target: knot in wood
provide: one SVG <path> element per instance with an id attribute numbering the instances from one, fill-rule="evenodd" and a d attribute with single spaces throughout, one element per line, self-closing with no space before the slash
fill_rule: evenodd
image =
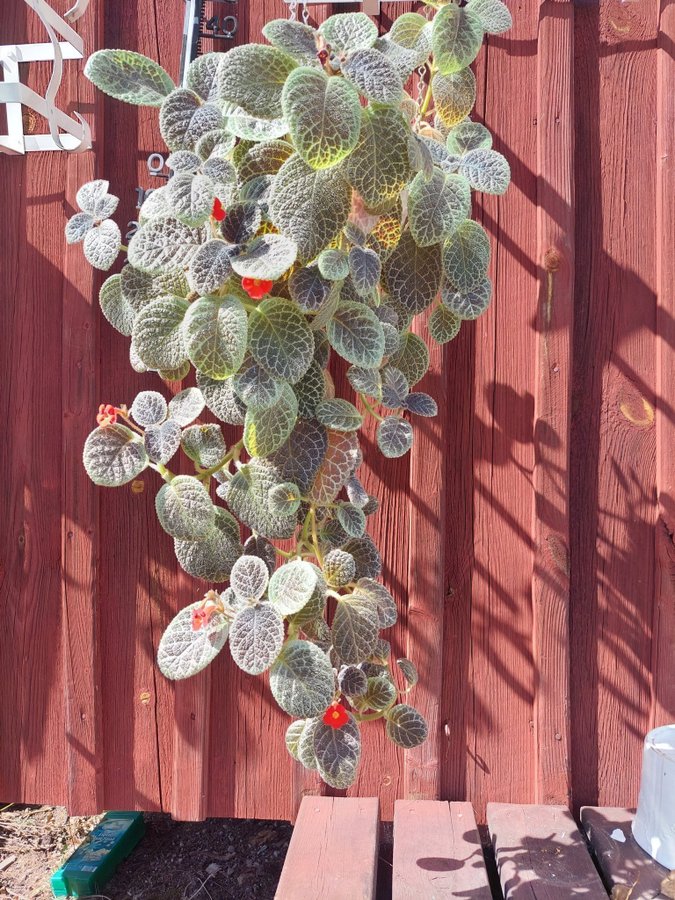
<path id="1" fill-rule="evenodd" d="M 556 248 L 552 247 L 547 250 L 544 256 L 544 266 L 546 271 L 550 273 L 557 271 L 560 267 L 563 261 L 562 254 Z"/>

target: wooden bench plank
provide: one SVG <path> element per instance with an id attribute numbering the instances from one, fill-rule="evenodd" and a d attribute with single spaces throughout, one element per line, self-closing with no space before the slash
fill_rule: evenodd
<path id="1" fill-rule="evenodd" d="M 526 805 L 490 803 L 487 807 L 487 817 L 491 838 L 494 846 L 501 884 L 506 900 L 568 900 L 572 897 L 582 896 L 587 900 L 606 900 L 607 895 L 584 841 L 568 808 L 561 806 Z"/>
<path id="2" fill-rule="evenodd" d="M 396 800 L 394 818 L 393 873 L 392 900 L 433 900 L 437 898 L 470 897 L 474 900 L 490 900 L 491 896 L 484 858 L 471 804 L 467 802 L 459 802 Z"/>
<path id="3" fill-rule="evenodd" d="M 375 897 L 379 840 L 379 801 L 375 798 L 340 798 L 314 796 L 303 798 L 274 900 L 371 900 Z"/>
<path id="4" fill-rule="evenodd" d="M 639 846 L 633 837 L 631 827 L 634 811 L 620 808 L 605 808 L 583 807 L 581 811 L 582 827 L 590 842 L 608 888 L 612 888 L 616 885 L 625 885 L 633 888 L 630 896 L 632 900 L 646 900 L 665 896 L 661 891 L 662 883 L 669 873 L 666 868 L 657 863 Z"/>

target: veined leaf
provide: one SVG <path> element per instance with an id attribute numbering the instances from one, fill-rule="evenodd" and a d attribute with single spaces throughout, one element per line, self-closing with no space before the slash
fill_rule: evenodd
<path id="1" fill-rule="evenodd" d="M 166 532 L 176 539 L 191 541 L 206 538 L 215 524 L 215 510 L 208 492 L 196 477 L 180 475 L 174 477 L 172 481 L 164 485 L 157 494 L 155 506 L 160 523 Z"/>
<path id="2" fill-rule="evenodd" d="M 145 469 L 149 461 L 141 438 L 125 426 L 118 424 L 95 429 L 86 440 L 83 453 L 83 462 L 88 475 L 95 484 L 108 487 L 120 486 L 133 480 Z"/>
<path id="3" fill-rule="evenodd" d="M 257 362 L 275 377 L 294 383 L 303 376 L 311 364 L 314 350 L 314 342 L 305 318 L 292 301 L 271 297 L 261 303 L 251 312 L 249 320 L 249 342 L 251 353 Z"/>
<path id="4" fill-rule="evenodd" d="M 334 680 L 332 668 L 328 656 L 311 642 L 302 640 L 292 640 L 287 642 L 270 672 L 270 687 L 275 700 L 282 709 L 290 715 L 302 717 L 317 716 L 323 713 L 332 700 L 334 687 Z"/>
<path id="5" fill-rule="evenodd" d="M 378 28 L 367 15 L 361 12 L 332 15 L 318 29 L 319 33 L 334 52 L 353 51 L 363 48 L 372 47 L 378 35 Z"/>
<path id="6" fill-rule="evenodd" d="M 172 621 L 164 633 L 158 647 L 157 662 L 161 672 L 169 679 L 176 680 L 187 678 L 202 670 L 215 658 L 227 641 L 229 625 L 226 617 L 221 613 L 216 612 L 196 632 L 192 626 L 192 615 L 195 610 L 202 607 L 202 602 L 197 602 L 183 609 Z"/>
<path id="7" fill-rule="evenodd" d="M 506 5 L 500 0 L 470 0 L 466 7 L 472 10 L 478 17 L 482 26 L 486 33 L 493 34 L 500 34 L 508 30 L 512 27 L 512 19 L 510 11 Z"/>
<path id="8" fill-rule="evenodd" d="M 154 61 L 140 54 L 126 50 L 110 50 L 106 49 L 97 51 L 89 57 L 83 74 L 99 89 L 110 96 L 135 105 L 159 106 L 175 87 L 167 72 Z"/>
<path id="9" fill-rule="evenodd" d="M 274 46 L 304 65 L 317 64 L 317 33 L 315 29 L 303 23 L 286 19 L 276 19 L 269 22 L 263 27 L 262 32 L 266 39 Z"/>
<path id="10" fill-rule="evenodd" d="M 319 570 L 308 562 L 301 560 L 294 560 L 279 567 L 273 574 L 270 580 L 269 593 L 270 601 L 280 614 L 285 616 L 297 613 L 308 603 L 318 586 L 325 596 L 325 586 Z"/>
<path id="11" fill-rule="evenodd" d="M 429 352 L 424 340 L 417 335 L 410 332 L 406 332 L 402 335 L 398 353 L 389 359 L 389 363 L 402 371 L 411 387 L 417 383 L 427 372 L 429 365 Z"/>
<path id="12" fill-rule="evenodd" d="M 282 446 L 288 438 L 296 421 L 298 405 L 294 392 L 288 384 L 284 384 L 278 401 L 272 408 L 249 408 L 246 414 L 244 429 L 244 444 L 249 454 L 259 457 L 267 457 Z"/>
<path id="13" fill-rule="evenodd" d="M 411 233 L 406 232 L 388 258 L 385 268 L 385 276 L 389 292 L 394 302 L 413 315 L 417 315 L 426 309 L 436 296 L 440 288 L 442 273 L 440 244 L 419 247 Z"/>
<path id="14" fill-rule="evenodd" d="M 172 151 L 183 150 L 193 151 L 200 137 L 209 132 L 222 127 L 223 121 L 221 112 L 215 104 L 205 103 L 192 91 L 181 88 L 175 90 L 163 101 L 160 113 L 160 131 L 165 142 Z"/>
<path id="15" fill-rule="evenodd" d="M 243 608 L 236 614 L 230 629 L 230 650 L 235 663 L 244 671 L 252 675 L 258 675 L 267 670 L 276 660 L 283 645 L 284 637 L 284 627 L 282 618 L 269 603 L 263 603 L 257 606 Z"/>
<path id="16" fill-rule="evenodd" d="M 460 7 L 452 3 L 442 7 L 437 13 L 433 21 L 432 34 L 432 46 L 435 62 L 440 72 L 445 75 L 454 73 L 470 65 L 476 57 L 481 47 L 484 31 L 478 14 L 472 10 L 470 6 Z"/>
<path id="17" fill-rule="evenodd" d="M 452 340 L 458 335 L 462 321 L 458 315 L 452 312 L 444 306 L 440 305 L 433 310 L 428 321 L 428 327 L 430 336 L 438 343 L 442 345 Z"/>
<path id="18" fill-rule="evenodd" d="M 366 206 L 373 208 L 385 201 L 395 199 L 407 183 L 410 172 L 408 145 L 410 130 L 406 124 L 400 111 L 386 106 L 370 106 L 362 111 L 362 121 L 358 142 L 342 167 L 346 178 L 363 199 Z"/>
<path id="19" fill-rule="evenodd" d="M 409 227 L 416 245 L 426 247 L 439 243 L 453 232 L 469 215 L 471 204 L 471 194 L 468 182 L 460 175 L 445 175 L 439 168 L 434 168 L 431 180 L 426 180 L 421 172 L 417 175 L 410 186 L 408 204 Z"/>
<path id="20" fill-rule="evenodd" d="M 247 316 L 240 300 L 231 294 L 223 298 L 202 298 L 191 304 L 185 317 L 184 330 L 187 353 L 196 368 L 209 377 L 223 379 L 238 371 L 244 359 L 247 339 Z"/>
<path id="21" fill-rule="evenodd" d="M 283 86 L 287 78 L 296 66 L 295 61 L 290 56 L 274 47 L 263 45 L 249 44 L 236 47 L 224 54 L 218 72 L 218 92 L 220 101 L 228 101 L 242 108 L 251 116 L 266 119 L 273 119 L 282 116 L 281 98 Z"/>
<path id="22" fill-rule="evenodd" d="M 488 278 L 484 278 L 475 285 L 471 290 L 464 292 L 455 291 L 452 286 L 444 286 L 441 296 L 444 307 L 461 320 L 472 320 L 478 318 L 489 306 L 492 294 L 492 283 Z"/>
<path id="23" fill-rule="evenodd" d="M 388 59 L 386 55 L 373 48 L 363 48 L 350 53 L 341 68 L 343 76 L 353 84 L 359 92 L 369 99 L 378 103 L 397 105 L 401 103 L 403 95 L 403 87 L 395 64 Z"/>
<path id="24" fill-rule="evenodd" d="M 269 575 L 267 565 L 260 557 L 253 555 L 242 555 L 233 566 L 230 577 L 230 585 L 237 599 L 243 602 L 252 604 L 258 602 L 266 592 L 269 581 Z"/>
<path id="25" fill-rule="evenodd" d="M 132 332 L 133 343 L 140 358 L 149 369 L 172 369 L 181 365 L 187 357 L 182 327 L 189 304 L 185 300 L 175 297 L 167 297 L 150 302 L 136 314 Z"/>
<path id="26" fill-rule="evenodd" d="M 349 721 L 339 728 L 334 728 L 319 721 L 313 730 L 314 751 L 319 773 L 324 781 L 332 787 L 343 789 L 348 787 L 355 781 L 361 752 L 361 743 L 358 725 L 352 715 L 348 713 Z"/>
<path id="27" fill-rule="evenodd" d="M 445 274 L 451 283 L 459 292 L 468 292 L 485 278 L 490 260 L 490 245 L 488 236 L 482 227 L 476 222 L 472 220 L 467 220 L 447 239 L 443 246 L 443 266 Z"/>
<path id="28" fill-rule="evenodd" d="M 486 127 L 479 123 L 467 120 L 451 128 L 447 137 L 446 146 L 449 153 L 461 156 L 470 151 L 480 149 L 490 149 L 492 145 L 492 135 Z"/>
<path id="29" fill-rule="evenodd" d="M 511 176 L 509 163 L 503 155 L 491 149 L 475 149 L 467 152 L 462 158 L 459 168 L 460 175 L 464 176 L 474 190 L 490 194 L 502 195 L 509 186 Z"/>
<path id="30" fill-rule="evenodd" d="M 308 67 L 298 67 L 289 75 L 283 88 L 282 107 L 296 149 L 305 162 L 314 169 L 325 169 L 334 166 L 347 156 L 354 148 L 358 139 L 361 123 L 361 109 L 357 93 L 349 83 L 340 78 L 329 78 L 323 71 Z"/>
<path id="31" fill-rule="evenodd" d="M 354 365 L 369 368 L 379 366 L 384 352 L 384 336 L 380 322 L 372 311 L 365 304 L 346 300 L 340 304 L 327 328 L 328 338 L 333 348 L 346 360 Z"/>
<path id="32" fill-rule="evenodd" d="M 378 635 L 378 618 L 375 603 L 365 596 L 352 595 L 338 601 L 332 625 L 333 646 L 342 661 L 346 664 L 358 664 L 367 660 L 373 651 Z"/>
<path id="33" fill-rule="evenodd" d="M 410 749 L 424 742 L 428 734 L 428 725 L 420 713 L 412 707 L 405 704 L 398 704 L 386 713 L 386 734 L 392 741 L 405 749 Z"/>
<path id="34" fill-rule="evenodd" d="M 204 538 L 197 540 L 174 540 L 174 548 L 179 564 L 190 575 L 208 582 L 219 583 L 228 580 L 233 565 L 243 552 L 239 532 L 239 525 L 229 512 L 221 507 L 215 507 L 215 519 L 213 527 Z"/>
<path id="35" fill-rule="evenodd" d="M 398 416 L 388 416 L 378 425 L 377 434 L 377 443 L 384 456 L 394 458 L 402 456 L 410 450 L 413 442 L 413 432 L 412 427 L 408 421 Z"/>
<path id="36" fill-rule="evenodd" d="M 129 242 L 128 258 L 129 264 L 135 268 L 152 275 L 163 275 L 173 270 L 182 269 L 189 264 L 198 247 L 203 241 L 205 237 L 203 229 L 191 227 L 175 219 L 168 218 L 164 219 L 154 219 L 141 226 Z"/>
<path id="37" fill-rule="evenodd" d="M 467 67 L 457 72 L 445 75 L 438 72 L 432 77 L 432 92 L 437 113 L 444 125 L 449 128 L 458 124 L 471 112 L 476 100 L 476 79 L 471 69 Z"/>
<path id="38" fill-rule="evenodd" d="M 276 281 L 294 264 L 297 254 L 297 245 L 295 241 L 283 235 L 271 233 L 254 238 L 240 253 L 232 257 L 231 264 L 235 272 L 241 276 L 257 279 Z"/>

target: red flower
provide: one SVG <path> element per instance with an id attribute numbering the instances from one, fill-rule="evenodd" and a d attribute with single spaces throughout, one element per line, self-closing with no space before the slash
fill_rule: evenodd
<path id="1" fill-rule="evenodd" d="M 322 718 L 323 723 L 335 729 L 340 728 L 349 721 L 349 716 L 345 708 L 339 702 L 333 702 L 326 710 Z"/>
<path id="2" fill-rule="evenodd" d="M 215 198 L 211 215 L 216 221 L 221 222 L 225 219 L 226 215 L 226 211 L 223 206 L 221 202 L 218 198 Z"/>
<path id="3" fill-rule="evenodd" d="M 193 631 L 199 631 L 203 626 L 207 625 L 211 615 L 211 611 L 204 608 L 198 608 L 192 611 L 192 618 L 191 622 Z"/>
<path id="4" fill-rule="evenodd" d="M 117 411 L 115 407 L 110 404 L 101 404 L 96 418 L 97 424 L 102 427 L 115 424 L 117 420 Z"/>
<path id="5" fill-rule="evenodd" d="M 202 606 L 195 608 L 192 613 L 191 623 L 193 631 L 197 631 L 208 624 L 213 614 L 217 611 L 222 611 L 222 606 L 213 599 L 218 597 L 215 592 L 211 591 L 205 597 Z"/>
<path id="6" fill-rule="evenodd" d="M 244 277 L 242 280 L 242 286 L 244 290 L 253 299 L 259 300 L 270 291 L 273 285 L 273 281 Z"/>

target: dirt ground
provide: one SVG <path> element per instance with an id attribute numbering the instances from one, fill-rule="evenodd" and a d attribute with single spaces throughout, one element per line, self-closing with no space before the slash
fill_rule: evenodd
<path id="1" fill-rule="evenodd" d="M 122 864 L 98 897 L 113 900 L 254 900 L 272 900 L 286 853 L 292 830 L 290 823 L 247 820 L 211 819 L 201 823 L 174 822 L 168 815 L 146 814 L 146 834 L 135 850 Z M 22 900 L 51 900 L 49 879 L 102 817 L 68 817 L 65 808 L 11 805 L 0 809 L 0 896 Z"/>

